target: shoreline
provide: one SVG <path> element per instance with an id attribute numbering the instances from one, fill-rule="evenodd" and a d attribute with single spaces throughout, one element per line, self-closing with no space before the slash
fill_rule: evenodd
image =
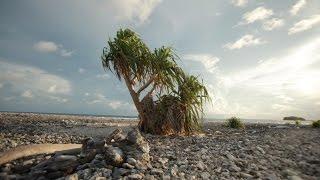
<path id="1" fill-rule="evenodd" d="M 246 179 L 254 178 L 267 179 L 283 179 L 298 178 L 311 180 L 320 178 L 320 131 L 307 125 L 303 125 L 299 127 L 287 124 L 246 124 L 246 129 L 232 129 L 225 127 L 223 122 L 219 123 L 215 122 L 204 123 L 204 134 L 195 136 L 184 137 L 180 136 L 159 136 L 147 134 L 144 135 L 150 146 L 152 159 L 151 164 L 152 168 L 144 170 L 138 170 L 134 169 L 136 174 L 138 172 L 146 179 L 159 179 L 170 178 L 172 170 L 176 171 L 177 179 Z M 120 120 L 90 117 L 79 117 L 60 115 L 33 115 L 22 113 L 12 114 L 0 113 L 0 152 L 1 152 L 20 145 L 45 143 L 81 143 L 82 140 L 88 137 L 101 138 L 105 138 L 114 130 L 120 128 L 125 132 L 136 126 L 138 121 L 126 120 Z M 30 159 L 17 160 L 12 163 L 14 167 L 30 161 Z M 41 161 L 41 156 L 32 158 L 33 166 Z M 94 177 L 95 169 L 91 169 L 89 175 Z M 0 167 L 0 174 L 6 167 Z M 11 172 L 16 175 L 20 171 Z M 152 174 L 157 170 L 158 174 Z"/>

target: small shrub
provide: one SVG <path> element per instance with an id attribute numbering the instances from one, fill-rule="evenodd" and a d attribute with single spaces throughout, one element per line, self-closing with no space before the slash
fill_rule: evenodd
<path id="1" fill-rule="evenodd" d="M 312 126 L 314 128 L 320 128 L 320 120 L 316 120 L 318 121 L 313 121 Z"/>
<path id="2" fill-rule="evenodd" d="M 295 120 L 295 124 L 296 126 L 300 126 L 301 125 L 301 121 L 299 120 Z"/>
<path id="3" fill-rule="evenodd" d="M 236 129 L 240 128 L 244 128 L 244 124 L 243 123 L 240 119 L 241 118 L 234 117 L 230 117 L 232 118 L 227 119 L 227 122 L 226 123 L 228 127 L 233 128 L 238 128 Z"/>

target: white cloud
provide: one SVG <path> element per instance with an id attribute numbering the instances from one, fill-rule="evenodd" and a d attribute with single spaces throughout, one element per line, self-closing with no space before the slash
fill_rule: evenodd
<path id="1" fill-rule="evenodd" d="M 68 99 L 66 98 L 64 98 L 56 96 L 49 96 L 49 99 L 53 100 L 59 103 L 64 103 L 68 102 Z"/>
<path id="2" fill-rule="evenodd" d="M 27 98 L 33 98 L 34 96 L 31 90 L 28 90 L 24 91 L 21 95 L 22 97 Z"/>
<path id="3" fill-rule="evenodd" d="M 127 102 L 124 102 L 120 100 L 113 100 L 109 99 L 102 94 L 98 93 L 95 93 L 91 98 L 91 100 L 87 101 L 87 104 L 92 105 L 97 104 L 101 104 L 105 106 L 109 107 L 113 109 L 117 109 L 121 108 L 123 109 L 130 108 L 131 110 L 132 106 L 132 105 Z M 89 94 L 88 95 L 89 97 Z"/>
<path id="4" fill-rule="evenodd" d="M 96 75 L 96 78 L 101 79 L 109 79 L 110 77 L 110 75 L 108 74 L 100 74 Z"/>
<path id="5" fill-rule="evenodd" d="M 85 96 L 89 96 L 91 94 L 89 93 L 85 93 Z"/>
<path id="6" fill-rule="evenodd" d="M 254 118 L 258 118 L 262 116 L 269 118 L 278 118 L 290 114 L 301 114 L 301 116 L 320 115 L 319 113 L 313 112 L 315 108 L 315 102 L 319 102 L 320 93 L 320 72 L 313 68 L 314 64 L 320 64 L 320 55 L 317 50 L 320 49 L 320 38 L 319 36 L 286 52 L 283 56 L 279 56 L 265 60 L 254 66 L 228 73 L 221 72 L 221 68 L 213 77 L 210 77 L 208 81 L 210 80 L 208 87 L 210 94 L 214 97 L 213 108 L 209 107 L 207 112 L 211 114 L 224 114 L 242 116 Z"/>
<path id="7" fill-rule="evenodd" d="M 231 3 L 235 6 L 241 7 L 245 7 L 247 5 L 248 1 L 249 0 L 232 0 Z"/>
<path id="8" fill-rule="evenodd" d="M 206 70 L 212 73 L 216 68 L 216 64 L 221 60 L 217 57 L 213 56 L 209 54 L 189 54 L 184 56 L 184 59 L 195 61 L 202 63 Z"/>
<path id="9" fill-rule="evenodd" d="M 123 102 L 121 101 L 111 101 L 107 104 L 113 109 L 117 109 L 122 106 L 123 106 Z"/>
<path id="10" fill-rule="evenodd" d="M 297 3 L 293 5 L 290 11 L 290 12 L 292 15 L 296 15 L 306 4 L 306 0 L 299 0 L 296 2 Z"/>
<path id="11" fill-rule="evenodd" d="M 245 24 L 249 24 L 254 22 L 257 21 L 266 19 L 273 15 L 273 11 L 272 9 L 268 9 L 264 7 L 259 7 L 257 8 L 252 11 L 248 12 L 243 15 L 242 19 L 245 20 Z"/>
<path id="12" fill-rule="evenodd" d="M 268 30 L 266 31 L 270 31 L 272 30 L 283 26 L 284 24 L 284 20 L 282 19 L 277 18 L 274 18 L 270 19 L 264 22 L 263 25 L 263 29 Z"/>
<path id="13" fill-rule="evenodd" d="M 260 38 L 257 38 L 252 35 L 248 34 L 241 37 L 241 38 L 233 43 L 228 43 L 223 47 L 225 47 L 231 50 L 236 49 L 240 49 L 244 47 L 254 46 L 266 43 L 266 41 L 264 41 Z"/>
<path id="14" fill-rule="evenodd" d="M 71 57 L 74 53 L 74 51 L 70 51 L 63 49 L 61 49 L 60 53 L 62 57 Z"/>
<path id="15" fill-rule="evenodd" d="M 63 57 L 69 57 L 73 55 L 74 51 L 67 50 L 63 48 L 63 45 L 59 44 L 54 43 L 56 42 L 48 41 L 40 41 L 36 43 L 35 42 L 34 46 L 33 46 L 36 51 L 43 53 L 50 53 L 59 52 L 59 54 Z"/>
<path id="16" fill-rule="evenodd" d="M 58 49 L 59 48 L 57 44 L 53 42 L 49 41 L 40 41 L 34 44 L 34 48 L 35 50 L 40 52 L 47 53 L 56 52 Z"/>
<path id="17" fill-rule="evenodd" d="M 157 5 L 161 3 L 162 0 L 113 0 L 111 3 L 111 7 L 112 7 L 117 11 L 117 15 L 116 17 L 121 20 L 126 19 L 136 21 L 140 24 L 141 24 L 147 21 L 152 12 Z"/>
<path id="18" fill-rule="evenodd" d="M 20 91 L 24 91 L 25 89 L 29 89 L 30 91 L 38 93 L 47 94 L 49 89 L 55 89 L 50 93 L 59 94 L 69 94 L 71 91 L 71 83 L 67 80 L 63 78 L 53 74 L 51 74 L 41 69 L 34 67 L 26 65 L 21 65 L 7 62 L 3 61 L 0 61 L 0 83 L 4 83 L 9 84 L 15 89 Z"/>
<path id="19" fill-rule="evenodd" d="M 81 75 L 82 74 L 86 72 L 87 71 L 83 68 L 79 68 L 78 71 Z"/>
<path id="20" fill-rule="evenodd" d="M 314 15 L 309 18 L 305 19 L 302 20 L 296 23 L 295 23 L 293 27 L 289 29 L 288 34 L 290 35 L 307 30 L 313 28 L 315 26 L 319 25 L 320 23 L 320 14 L 316 15 Z"/>

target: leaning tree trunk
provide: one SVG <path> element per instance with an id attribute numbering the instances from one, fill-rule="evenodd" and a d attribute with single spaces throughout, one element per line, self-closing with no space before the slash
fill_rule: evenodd
<path id="1" fill-rule="evenodd" d="M 145 123 L 149 122 L 148 121 L 148 119 L 141 102 L 140 102 L 138 93 L 137 93 L 134 91 L 132 86 L 128 75 L 127 75 L 123 77 L 125 81 L 127 87 L 129 91 L 135 106 L 138 112 L 139 116 L 139 128 L 142 132 L 146 132 L 146 127 Z"/>

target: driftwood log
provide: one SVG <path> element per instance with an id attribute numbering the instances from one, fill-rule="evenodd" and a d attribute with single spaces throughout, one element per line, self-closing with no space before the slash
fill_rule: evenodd
<path id="1" fill-rule="evenodd" d="M 44 154 L 52 154 L 56 153 L 67 154 L 76 154 L 81 152 L 81 144 L 34 144 L 32 145 L 25 145 L 14 148 L 2 153 L 0 153 L 0 165 L 2 165 L 11 161 L 21 158 L 35 155 Z"/>

